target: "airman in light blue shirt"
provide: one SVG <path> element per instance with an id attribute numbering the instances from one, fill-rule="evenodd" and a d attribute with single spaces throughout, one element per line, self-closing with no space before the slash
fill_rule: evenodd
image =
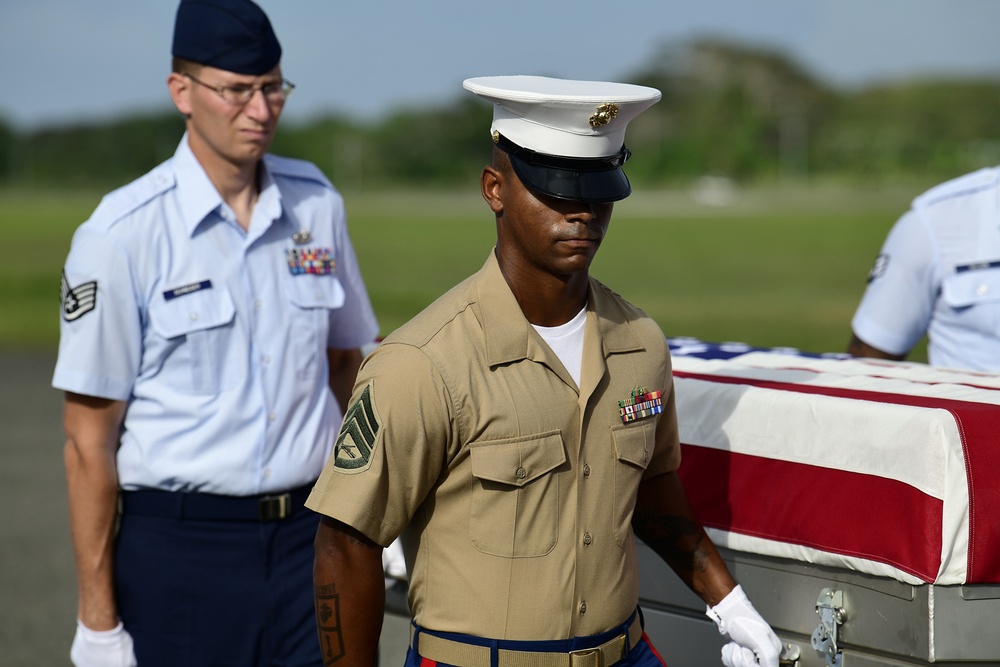
<path id="1" fill-rule="evenodd" d="M 342 197 L 313 164 L 267 154 L 292 84 L 282 77 L 280 45 L 264 12 L 250 0 L 181 0 L 176 16 L 168 91 L 187 128 L 174 156 L 134 182 L 106 196 L 75 235 L 63 273 L 60 350 L 52 384 L 65 391 L 66 471 L 79 597 L 77 631 L 69 654 L 75 666 L 322 665 L 313 623 L 312 546 L 319 518 L 303 504 L 330 451 L 361 361 L 361 347 L 373 341 L 379 331 L 348 234 Z"/>
<path id="2" fill-rule="evenodd" d="M 140 179 L 106 197 L 91 217 L 76 233 L 63 276 L 67 290 L 55 387 L 81 394 L 129 402 L 118 457 L 119 482 L 123 489 L 148 488 L 241 496 L 288 490 L 314 481 L 322 467 L 332 442 L 342 413 L 326 383 L 326 348 L 358 348 L 374 339 L 378 330 L 347 231 L 342 199 L 318 169 L 306 162 L 266 156 L 260 193 L 247 230 L 242 229 L 192 153 L 185 136 L 173 158 Z M 96 285 L 96 298 L 85 303 L 70 295 L 88 285 Z M 310 253 L 328 258 L 303 269 Z"/>
<path id="3" fill-rule="evenodd" d="M 911 207 L 893 226 L 869 275 L 866 290 L 852 321 L 853 337 L 848 351 L 853 355 L 903 360 L 926 333 L 930 365 L 987 372 L 1000 372 L 1000 168 L 983 169 L 936 186 L 915 199 Z"/>

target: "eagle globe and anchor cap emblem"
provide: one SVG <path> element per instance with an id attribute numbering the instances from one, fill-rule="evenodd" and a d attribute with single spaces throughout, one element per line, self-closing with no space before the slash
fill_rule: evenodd
<path id="1" fill-rule="evenodd" d="M 631 194 L 631 187 L 621 167 L 632 153 L 625 147 L 625 127 L 639 114 L 661 98 L 660 91 L 650 87 L 614 82 L 571 80 L 537 76 L 515 75 L 475 77 L 463 81 L 465 89 L 493 104 L 493 119 L 490 130 L 494 144 L 509 155 L 514 172 L 523 184 L 532 191 L 560 199 L 601 203 L 619 201 Z"/>
<path id="2" fill-rule="evenodd" d="M 619 108 L 614 102 L 609 102 L 598 106 L 595 113 L 590 116 L 589 123 L 591 127 L 598 128 L 608 124 L 618 116 Z"/>

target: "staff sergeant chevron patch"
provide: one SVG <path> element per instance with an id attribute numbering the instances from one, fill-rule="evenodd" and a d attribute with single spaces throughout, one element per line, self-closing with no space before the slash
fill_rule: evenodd
<path id="1" fill-rule="evenodd" d="M 70 287 L 64 270 L 61 281 L 61 297 L 63 318 L 67 321 L 73 321 L 96 308 L 97 290 L 97 281 L 91 281 L 75 287 Z"/>
<path id="2" fill-rule="evenodd" d="M 361 472 L 369 466 L 379 430 L 381 426 L 371 398 L 372 385 L 370 383 L 351 407 L 347 410 L 334 450 L 334 467 L 343 472 L 350 473 Z"/>

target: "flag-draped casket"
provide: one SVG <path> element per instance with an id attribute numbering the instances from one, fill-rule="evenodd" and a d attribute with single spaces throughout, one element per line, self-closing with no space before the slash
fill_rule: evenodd
<path id="1" fill-rule="evenodd" d="M 916 664 L 951 660 L 1000 662 L 1000 639 L 993 630 L 1000 603 L 1000 377 L 908 363 L 804 355 L 794 352 L 671 340 L 682 462 L 679 472 L 695 511 L 764 615 L 790 643 L 806 649 L 798 664 Z M 647 550 L 643 552 L 643 603 L 653 608 L 652 621 L 674 644 L 692 636 L 693 628 L 677 634 L 691 612 L 705 609 L 701 602 L 686 603 L 672 623 L 663 623 L 654 610 L 669 608 L 678 592 L 664 580 L 664 569 Z M 826 619 L 834 641 L 824 643 L 808 633 L 823 635 L 824 594 L 843 624 Z M 699 653 L 681 654 L 681 660 L 701 660 Z"/>
<path id="2" fill-rule="evenodd" d="M 758 352 L 723 361 L 677 356 L 674 365 L 683 464 L 680 474 L 701 518 L 719 544 L 746 551 L 844 567 L 915 583 L 1000 583 L 1000 377 L 934 369 L 926 365 L 885 363 L 872 360 L 834 360 Z"/>

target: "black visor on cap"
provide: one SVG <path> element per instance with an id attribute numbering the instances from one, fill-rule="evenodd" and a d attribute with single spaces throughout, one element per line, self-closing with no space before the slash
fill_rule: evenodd
<path id="1" fill-rule="evenodd" d="M 603 158 L 574 158 L 548 155 L 521 147 L 497 132 L 496 145 L 508 154 L 515 173 L 525 186 L 532 190 L 555 198 L 593 203 L 608 203 L 621 200 L 631 195 L 631 186 L 621 166 L 632 155 L 625 146 L 615 155 Z"/>

